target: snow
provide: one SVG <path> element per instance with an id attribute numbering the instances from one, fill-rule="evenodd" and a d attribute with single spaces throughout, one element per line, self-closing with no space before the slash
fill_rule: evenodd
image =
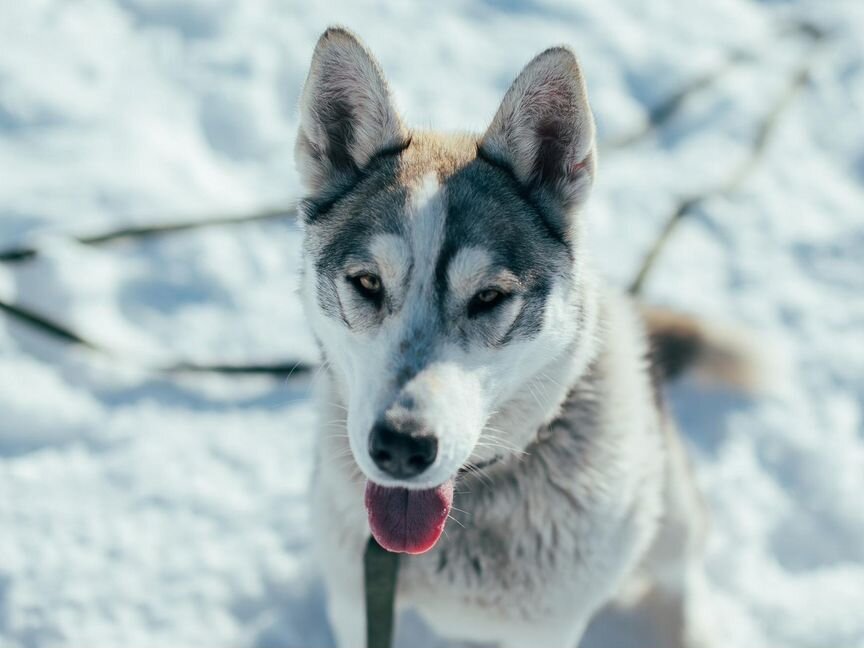
<path id="1" fill-rule="evenodd" d="M 168 375 L 153 368 L 176 361 L 228 363 L 316 359 L 296 294 L 300 234 L 292 223 L 273 220 L 86 247 L 69 237 L 119 226 L 171 221 L 178 216 L 240 213 L 290 203 L 298 191 L 293 162 L 296 103 L 314 42 L 326 24 L 343 23 L 360 33 L 381 60 L 408 123 L 452 129 L 483 129 L 511 79 L 533 54 L 554 43 L 570 43 L 582 57 L 603 143 L 641 131 L 652 108 L 695 79 L 722 69 L 715 81 L 692 95 L 662 128 L 622 148 L 604 147 L 598 184 L 588 215 L 597 263 L 614 284 L 626 285 L 677 200 L 719 185 L 747 155 L 755 130 L 803 61 L 810 60 L 810 79 L 782 114 L 762 160 L 736 193 L 707 199 L 672 237 L 647 285 L 648 299 L 752 328 L 784 362 L 782 389 L 763 398 L 746 398 L 685 383 L 670 391 L 714 520 L 707 563 L 724 643 L 734 646 L 864 647 L 864 207 L 864 51 L 864 6 L 859 2 L 756 2 L 745 0 L 573 3 L 557 0 L 442 1 L 433 8 L 419 3 L 204 0 L 9 0 L 0 6 L 0 249 L 35 242 L 43 253 L 33 261 L 0 264 L 0 296 L 63 322 L 110 350 L 109 356 L 64 346 L 0 312 L 0 646 L 330 646 L 321 585 L 309 560 L 306 501 L 315 423 L 307 381 Z M 589 631 L 585 646 L 633 645 L 627 619 L 608 611 Z M 443 646 L 410 615 L 401 623 L 401 646 Z M 790 26 L 810 20 L 830 34 L 819 48 Z"/>

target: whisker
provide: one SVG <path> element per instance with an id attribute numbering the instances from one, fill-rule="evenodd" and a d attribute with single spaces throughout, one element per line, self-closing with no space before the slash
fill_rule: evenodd
<path id="1" fill-rule="evenodd" d="M 343 461 L 335 465 L 336 468 L 342 471 L 348 471 L 352 475 L 359 475 L 360 471 L 353 459 L 349 461 Z"/>
<path id="2" fill-rule="evenodd" d="M 491 488 L 493 484 L 490 478 L 481 471 L 475 464 L 469 462 L 462 466 L 466 469 L 466 474 L 476 477 L 480 482 L 486 486 Z"/>
<path id="3" fill-rule="evenodd" d="M 335 461 L 341 461 L 346 459 L 350 459 L 350 462 L 357 464 L 349 448 L 348 449 L 337 454 L 328 457 L 326 458 L 332 462 Z"/>
<path id="4" fill-rule="evenodd" d="M 529 392 L 534 398 L 537 403 L 538 407 L 543 407 L 542 403 L 540 399 L 534 389 L 533 385 L 529 381 L 526 386 Z"/>
<path id="5" fill-rule="evenodd" d="M 322 361 L 312 376 L 311 383 L 314 384 L 320 379 L 323 372 L 331 366 L 327 360 L 322 360 Z M 287 383 L 287 377 L 286 380 Z"/>
<path id="6" fill-rule="evenodd" d="M 480 447 L 485 447 L 500 448 L 516 454 L 525 454 L 525 450 L 521 448 L 509 440 L 490 434 L 482 434 L 476 445 Z"/>
<path id="7" fill-rule="evenodd" d="M 540 373 L 539 376 L 548 381 L 551 382 L 556 385 L 563 388 L 564 386 L 557 380 L 548 375 L 548 373 Z"/>
<path id="8" fill-rule="evenodd" d="M 505 454 L 522 455 L 526 455 L 529 453 L 525 450 L 517 447 L 511 444 L 490 442 L 489 443 L 479 442 L 475 446 L 482 448 L 496 449 L 505 451 Z"/>
<path id="9" fill-rule="evenodd" d="M 481 435 L 480 439 L 487 439 L 496 440 L 504 442 L 509 441 L 504 435 L 503 431 L 498 431 L 501 436 L 494 434 L 490 434 L 491 430 L 484 429 Z"/>
<path id="10" fill-rule="evenodd" d="M 331 401 L 325 401 L 323 404 L 341 409 L 346 412 L 349 411 L 347 407 L 339 403 Z"/>
<path id="11" fill-rule="evenodd" d="M 450 514 L 448 514 L 447 519 L 452 520 L 453 522 L 457 524 L 464 529 L 465 528 L 466 528 L 464 524 L 460 521 Z"/>

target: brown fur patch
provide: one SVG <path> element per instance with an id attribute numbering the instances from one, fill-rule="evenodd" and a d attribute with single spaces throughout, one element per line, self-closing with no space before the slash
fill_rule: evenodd
<path id="1" fill-rule="evenodd" d="M 444 134 L 425 131 L 413 131 L 411 137 L 411 143 L 402 154 L 398 174 L 399 182 L 406 186 L 412 186 L 420 182 L 422 178 L 430 173 L 435 173 L 441 183 L 477 158 L 478 139 L 475 135 L 464 133 Z"/>

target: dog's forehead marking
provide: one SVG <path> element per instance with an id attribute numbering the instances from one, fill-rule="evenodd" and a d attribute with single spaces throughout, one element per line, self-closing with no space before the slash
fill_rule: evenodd
<path id="1" fill-rule="evenodd" d="M 476 246 L 467 246 L 459 249 L 450 261 L 447 270 L 448 287 L 459 297 L 464 298 L 470 297 L 476 291 L 487 276 L 492 265 L 492 257 L 487 249 Z"/>
<path id="2" fill-rule="evenodd" d="M 414 263 L 414 276 L 425 285 L 431 280 L 434 274 L 434 266 L 444 239 L 446 212 L 446 194 L 438 179 L 437 174 L 431 172 L 423 176 L 419 183 L 411 189 L 408 202 L 410 237 Z"/>

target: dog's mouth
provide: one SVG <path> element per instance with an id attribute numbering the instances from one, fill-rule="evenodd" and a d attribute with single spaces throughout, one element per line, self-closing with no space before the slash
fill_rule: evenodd
<path id="1" fill-rule="evenodd" d="M 441 536 L 452 507 L 454 488 L 454 478 L 435 488 L 419 490 L 411 490 L 400 487 L 385 487 L 369 481 L 366 486 L 365 501 L 371 532 L 377 543 L 390 552 L 413 554 L 422 554 L 433 548 Z M 500 461 L 502 457 L 497 456 L 472 466 L 473 471 L 482 470 Z M 470 474 L 464 466 L 457 474 L 457 478 Z"/>
<path id="2" fill-rule="evenodd" d="M 368 481 L 365 493 L 365 502 L 372 534 L 376 541 L 385 549 L 392 552 L 412 554 L 421 554 L 427 552 L 436 544 L 442 533 L 451 509 L 453 497 L 453 481 L 449 480 L 434 489 L 412 490 L 400 487 L 385 487 Z"/>

